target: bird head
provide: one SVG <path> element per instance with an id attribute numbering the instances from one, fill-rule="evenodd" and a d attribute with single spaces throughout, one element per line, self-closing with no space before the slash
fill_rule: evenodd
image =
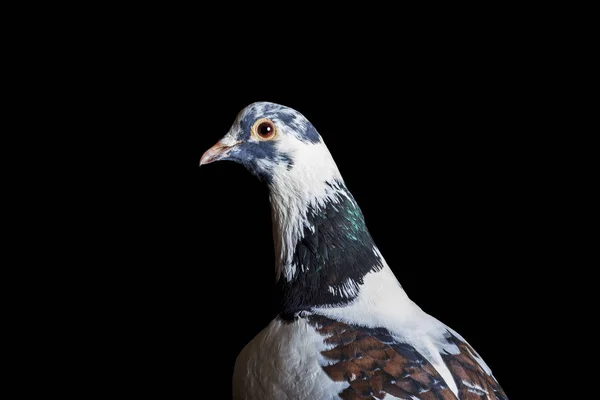
<path id="1" fill-rule="evenodd" d="M 340 174 L 320 135 L 312 124 L 300 113 L 286 106 L 267 102 L 256 102 L 245 107 L 238 115 L 228 133 L 218 142 L 203 154 L 200 160 L 200 166 L 221 160 L 229 160 L 242 164 L 253 174 L 270 185 L 307 180 L 313 180 L 318 177 L 321 182 Z"/>
<path id="2" fill-rule="evenodd" d="M 239 113 L 228 133 L 218 142 L 201 156 L 200 165 L 220 160 L 230 160 L 241 164 L 269 186 L 272 216 L 277 280 L 283 285 L 285 313 L 292 314 L 311 305 L 347 302 L 354 298 L 365 274 L 382 267 L 382 263 L 366 227 L 363 215 L 345 184 L 333 159 L 322 138 L 312 124 L 300 113 L 286 106 L 265 102 L 258 102 L 249 105 Z"/>

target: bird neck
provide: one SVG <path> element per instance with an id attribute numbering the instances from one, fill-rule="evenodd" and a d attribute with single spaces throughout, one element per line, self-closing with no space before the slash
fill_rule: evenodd
<path id="1" fill-rule="evenodd" d="M 272 186 L 270 192 L 273 222 L 273 231 L 276 256 L 276 275 L 282 315 L 291 316 L 314 307 L 346 304 L 357 297 L 365 275 L 383 268 L 382 260 L 367 229 L 362 212 L 341 178 L 323 182 L 321 188 L 312 187 L 312 195 L 308 196 L 300 190 L 290 190 L 290 186 L 297 189 L 301 186 L 288 183 L 286 187 Z"/>

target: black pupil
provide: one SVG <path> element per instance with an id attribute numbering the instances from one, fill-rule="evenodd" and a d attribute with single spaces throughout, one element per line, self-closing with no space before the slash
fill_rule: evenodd
<path id="1" fill-rule="evenodd" d="M 258 133 L 262 136 L 268 136 L 271 134 L 272 130 L 272 128 L 270 124 L 266 123 L 263 123 L 259 125 L 258 129 Z"/>

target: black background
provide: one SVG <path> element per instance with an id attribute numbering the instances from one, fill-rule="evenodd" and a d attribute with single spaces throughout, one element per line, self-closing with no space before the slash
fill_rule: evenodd
<path id="1" fill-rule="evenodd" d="M 67 238 L 54 251 L 78 266 L 60 271 L 59 276 L 76 282 L 65 297 L 68 318 L 82 324 L 83 360 L 102 366 L 97 390 L 126 382 L 133 394 L 140 392 L 228 397 L 236 354 L 275 316 L 271 300 L 274 263 L 268 189 L 237 164 L 225 161 L 198 168 L 199 156 L 225 134 L 240 110 L 253 101 L 269 101 L 287 105 L 303 113 L 320 132 L 365 216 L 367 225 L 381 252 L 410 297 L 426 311 L 462 334 L 487 362 L 511 399 L 516 397 L 520 371 L 514 367 L 517 354 L 527 354 L 529 328 L 521 322 L 533 318 L 536 299 L 528 276 L 539 264 L 541 219 L 545 206 L 537 191 L 546 179 L 536 159 L 539 149 L 533 122 L 526 118 L 534 107 L 531 82 L 522 47 L 511 47 L 493 31 L 481 36 L 465 30 L 390 28 L 373 37 L 334 31 L 326 40 L 308 38 L 301 33 L 278 40 L 271 32 L 236 30 L 229 39 L 193 20 L 165 20 L 161 23 L 147 22 L 109 39 L 101 34 L 88 40 L 67 69 L 69 108 L 62 113 L 77 136 L 62 139 L 70 148 L 63 178 L 72 195 L 57 199 L 73 218 Z"/>

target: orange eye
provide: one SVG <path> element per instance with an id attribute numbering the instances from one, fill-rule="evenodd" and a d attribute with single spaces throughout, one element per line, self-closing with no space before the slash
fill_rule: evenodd
<path id="1" fill-rule="evenodd" d="M 270 140 L 274 138 L 277 132 L 276 128 L 274 124 L 271 120 L 264 118 L 260 118 L 262 119 L 257 120 L 254 125 L 252 129 L 252 133 L 260 139 L 263 140 Z"/>

